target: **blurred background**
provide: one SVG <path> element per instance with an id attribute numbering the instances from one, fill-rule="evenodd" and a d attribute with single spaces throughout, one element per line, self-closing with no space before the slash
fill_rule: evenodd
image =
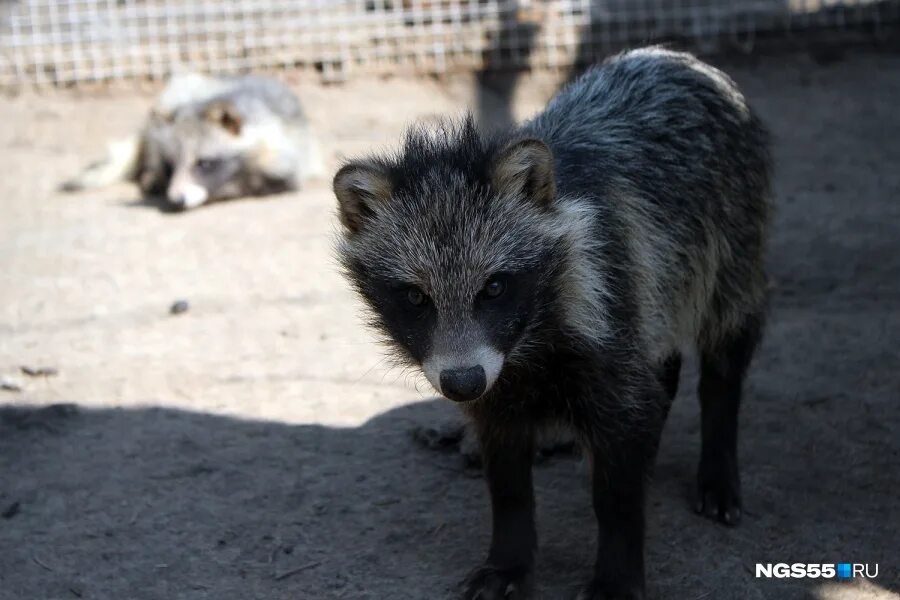
<path id="1" fill-rule="evenodd" d="M 439 73 L 518 67 L 567 69 L 630 45 L 675 40 L 705 52 L 726 48 L 752 53 L 758 41 L 784 41 L 801 34 L 817 34 L 835 40 L 835 34 L 885 36 L 898 19 L 897 3 L 881 0 L 304 0 L 292 2 L 264 0 L 217 2 L 199 0 L 35 0 L 6 2 L 2 36 L 4 51 L 0 83 L 13 87 L 28 83 L 59 86 L 98 81 L 166 77 L 176 64 L 218 73 L 271 69 L 318 73 L 324 81 L 343 81 L 360 74 Z"/>
<path id="2" fill-rule="evenodd" d="M 746 519 L 733 531 L 694 516 L 689 508 L 699 444 L 695 367 L 689 363 L 665 433 L 648 511 L 648 584 L 651 599 L 876 599 L 900 597 L 900 435 L 900 69 L 900 2 L 870 0 L 241 0 L 0 0 L 0 444 L 0 598 L 455 599 L 459 582 L 486 548 L 489 518 L 485 485 L 453 448 L 437 453 L 417 442 L 415 431 L 453 427 L 460 419 L 415 372 L 393 368 L 363 323 L 360 306 L 336 271 L 331 251 L 336 226 L 330 176 L 345 158 L 394 146 L 408 123 L 472 110 L 485 125 L 498 126 L 528 118 L 585 66 L 621 49 L 657 42 L 696 52 L 734 77 L 775 135 L 776 211 L 770 257 L 772 308 L 768 333 L 747 382 L 741 445 Z M 57 191 L 61 182 L 104 154 L 107 142 L 137 132 L 169 75 L 189 71 L 216 74 L 261 73 L 289 84 L 303 104 L 326 161 L 326 175 L 284 195 L 214 203 L 186 213 L 161 212 L 127 183 L 72 195 Z M 590 569 L 594 536 L 586 472 L 578 457 L 553 457 L 535 467 L 541 541 L 539 598 L 566 598 Z M 846 582 L 755 578 L 755 563 L 878 563 L 878 578 Z"/>

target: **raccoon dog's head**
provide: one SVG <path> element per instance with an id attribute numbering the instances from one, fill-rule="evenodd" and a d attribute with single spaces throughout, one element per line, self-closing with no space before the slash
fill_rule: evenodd
<path id="1" fill-rule="evenodd" d="M 175 207 L 183 209 L 193 208 L 213 199 L 223 199 L 241 194 L 238 182 L 249 143 L 242 134 L 243 120 L 235 107 L 226 102 L 215 102 L 204 106 L 188 105 L 172 113 L 164 115 L 155 114 L 151 116 L 151 125 L 148 129 L 149 142 L 159 153 L 161 162 L 169 177 L 165 193 L 167 201 Z"/>
<path id="2" fill-rule="evenodd" d="M 406 360 L 421 367 L 430 383 L 444 396 L 457 401 L 472 401 L 484 395 L 497 381 L 506 365 L 525 352 L 549 302 L 559 242 L 548 222 L 555 197 L 552 151 L 537 139 L 500 140 L 482 137 L 470 118 L 457 125 L 444 124 L 432 133 L 413 128 L 397 155 L 350 162 L 336 174 L 333 185 L 344 231 L 337 252 L 348 276 L 371 309 L 375 322 Z"/>

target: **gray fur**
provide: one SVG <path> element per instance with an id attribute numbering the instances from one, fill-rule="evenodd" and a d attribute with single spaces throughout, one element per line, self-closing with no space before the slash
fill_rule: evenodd
<path id="1" fill-rule="evenodd" d="M 491 272 L 527 266 L 544 246 L 563 245 L 567 254 L 557 284 L 565 332 L 599 348 L 613 339 L 612 307 L 626 290 L 633 295 L 635 342 L 656 364 L 681 346 L 698 344 L 712 348 L 721 337 L 764 308 L 766 283 L 763 267 L 764 232 L 768 217 L 769 167 L 766 133 L 729 77 L 688 55 L 655 47 L 628 52 L 592 69 L 556 96 L 542 113 L 515 131 L 494 138 L 468 139 L 464 126 L 444 125 L 433 131 L 413 129 L 399 155 L 366 161 L 384 173 L 406 169 L 416 152 L 439 162 L 416 166 L 416 181 L 401 195 L 375 202 L 372 219 L 362 232 L 342 238 L 338 253 L 345 265 L 358 261 L 387 278 L 414 282 L 434 298 L 440 312 L 448 314 L 467 303 Z M 478 154 L 486 156 L 509 140 L 534 137 L 545 142 L 554 153 L 558 194 L 550 213 L 517 198 L 481 198 L 470 177 L 439 160 L 476 143 Z M 622 243 L 629 266 L 605 263 L 603 247 Z M 524 336 L 511 359 L 525 353 L 530 344 L 541 342 Z M 465 312 L 456 312 L 454 320 L 464 319 Z"/>
<path id="2" fill-rule="evenodd" d="M 158 98 L 141 132 L 129 140 L 112 145 L 107 159 L 92 166 L 62 187 L 70 191 L 99 186 L 123 179 L 135 182 L 146 196 L 163 197 L 177 207 L 190 208 L 208 201 L 251 195 L 262 195 L 298 187 L 303 179 L 322 174 L 321 158 L 308 121 L 296 96 L 286 86 L 276 81 L 251 75 L 219 78 L 195 74 L 184 74 L 173 78 Z M 197 167 L 204 162 L 216 165 L 213 169 Z"/>
<path id="3" fill-rule="evenodd" d="M 709 347 L 764 307 L 766 283 L 763 267 L 764 231 L 768 221 L 769 174 L 768 137 L 730 77 L 688 55 L 654 47 L 633 51 L 590 71 L 557 96 L 542 114 L 523 127 L 524 131 L 548 142 L 557 153 L 562 195 L 604 197 L 621 218 L 620 231 L 612 233 L 627 242 L 634 268 L 627 274 L 634 278 L 641 343 L 659 361 L 679 347 L 696 343 Z M 591 158 L 574 169 L 565 164 L 566 156 L 590 152 Z M 591 272 L 607 273 L 608 265 L 596 264 Z M 590 315 L 577 315 L 576 320 L 588 324 Z M 581 243 L 571 248 L 577 255 Z"/>

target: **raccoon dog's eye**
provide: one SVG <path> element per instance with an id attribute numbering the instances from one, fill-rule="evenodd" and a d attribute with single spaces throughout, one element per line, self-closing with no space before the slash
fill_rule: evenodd
<path id="1" fill-rule="evenodd" d="M 411 287 L 407 290 L 406 297 L 409 303 L 414 306 L 419 307 L 423 306 L 426 302 L 428 298 L 422 291 L 415 287 Z"/>
<path id="2" fill-rule="evenodd" d="M 505 282 L 500 278 L 495 276 L 490 279 L 483 288 L 483 293 L 486 298 L 492 299 L 501 296 L 505 290 Z"/>
<path id="3" fill-rule="evenodd" d="M 218 169 L 221 164 L 222 164 L 222 160 L 214 158 L 201 158 L 196 161 L 195 165 L 197 169 L 203 172 L 212 172 Z"/>

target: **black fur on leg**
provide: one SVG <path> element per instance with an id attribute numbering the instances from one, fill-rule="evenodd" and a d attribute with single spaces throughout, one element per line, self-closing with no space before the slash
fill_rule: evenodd
<path id="1" fill-rule="evenodd" d="M 701 349 L 701 376 L 699 390 L 702 417 L 702 449 L 698 472 L 698 494 L 696 511 L 729 525 L 736 525 L 741 517 L 742 499 L 741 501 L 737 449 L 738 418 L 744 378 L 761 335 L 763 322 L 762 315 L 752 315 L 747 318 L 741 328 L 719 341 L 714 348 Z"/>
<path id="2" fill-rule="evenodd" d="M 490 424 L 481 422 L 476 425 L 481 443 L 484 468 L 491 499 L 493 523 L 491 547 L 485 564 L 467 577 L 464 600 L 490 600 L 494 599 L 521 600 L 531 597 L 532 570 L 537 543 L 532 476 L 532 467 L 534 452 L 534 432 L 528 427 L 509 428 L 501 433 L 493 431 Z"/>
<path id="3" fill-rule="evenodd" d="M 644 412 L 630 416 L 628 425 L 617 436 L 605 435 L 600 439 L 588 441 L 591 459 L 593 505 L 598 526 L 597 553 L 593 577 L 577 596 L 577 600 L 641 600 L 644 596 L 644 502 L 669 401 L 667 393 L 652 374 L 648 374 L 643 385 L 636 386 L 630 391 L 612 389 L 613 394 L 633 393 L 640 397 L 630 404 L 644 407 Z"/>

